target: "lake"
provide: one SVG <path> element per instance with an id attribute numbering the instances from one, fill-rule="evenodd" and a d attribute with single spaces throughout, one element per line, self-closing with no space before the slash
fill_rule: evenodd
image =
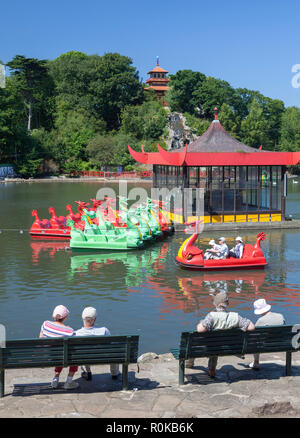
<path id="1" fill-rule="evenodd" d="M 274 230 L 266 232 L 266 239 L 261 245 L 269 266 L 264 270 L 201 273 L 183 270 L 175 264 L 174 260 L 180 246 L 186 236 L 180 233 L 140 250 L 124 252 L 73 253 L 65 248 L 69 246 L 68 241 L 48 241 L 32 240 L 28 233 L 33 220 L 31 212 L 34 208 L 38 210 L 40 218 L 49 218 L 48 207 L 53 205 L 57 215 L 66 215 L 66 204 L 71 203 L 75 210 L 74 201 L 94 198 L 103 184 L 98 182 L 45 182 L 41 183 L 0 183 L 1 210 L 0 215 L 1 274 L 0 291 L 0 323 L 5 325 L 8 338 L 38 337 L 42 321 L 50 319 L 54 307 L 59 304 L 65 304 L 70 310 L 69 325 L 76 329 L 81 327 L 81 312 L 86 305 L 96 307 L 99 315 L 96 323 L 108 327 L 112 334 L 140 334 L 140 353 L 151 351 L 162 354 L 178 344 L 180 332 L 194 330 L 197 323 L 212 307 L 212 294 L 226 290 L 230 300 L 230 308 L 255 322 L 256 318 L 253 312 L 253 300 L 264 297 L 272 306 L 272 310 L 283 313 L 287 323 L 300 323 L 300 230 Z M 300 219 L 300 183 L 293 183 L 291 178 L 288 183 L 287 213 Z M 210 239 L 225 235 L 229 247 L 233 246 L 236 233 L 217 232 L 213 234 L 203 233 L 200 237 L 200 247 L 205 248 Z M 246 242 L 254 244 L 257 231 L 244 229 L 240 233 Z M 107 187 L 117 188 L 116 184 L 106 184 Z M 143 187 L 149 191 L 149 184 Z M 135 185 L 128 184 L 129 189 Z"/>

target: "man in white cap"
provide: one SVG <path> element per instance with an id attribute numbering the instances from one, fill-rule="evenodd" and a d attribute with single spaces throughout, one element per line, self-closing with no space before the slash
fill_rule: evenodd
<path id="1" fill-rule="evenodd" d="M 231 257 L 238 258 L 242 258 L 243 253 L 244 249 L 244 244 L 241 236 L 237 236 L 235 240 L 236 240 L 236 244 L 229 252 L 229 256 Z"/>
<path id="2" fill-rule="evenodd" d="M 225 237 L 220 237 L 219 240 L 219 250 L 217 254 L 218 258 L 220 259 L 224 259 L 228 256 L 229 252 L 228 246 L 227 246 Z"/>
<path id="3" fill-rule="evenodd" d="M 83 327 L 76 331 L 76 336 L 110 336 L 110 331 L 105 327 L 95 327 L 95 323 L 97 316 L 97 312 L 95 308 L 91 307 L 87 307 L 82 311 Z M 86 367 L 82 367 L 82 377 L 88 380 L 92 380 L 92 375 L 91 370 L 89 365 L 84 366 Z M 113 379 L 117 379 L 119 374 L 119 364 L 111 364 L 110 367 L 111 374 Z"/>
<path id="4" fill-rule="evenodd" d="M 271 305 L 267 303 L 265 299 L 258 299 L 253 303 L 254 309 L 254 313 L 260 317 L 255 324 L 255 327 L 259 327 L 277 325 L 284 325 L 285 321 L 282 314 L 276 313 L 270 311 Z M 254 354 L 254 362 L 250 363 L 249 366 L 251 368 L 257 370 L 259 369 L 259 354 Z"/>

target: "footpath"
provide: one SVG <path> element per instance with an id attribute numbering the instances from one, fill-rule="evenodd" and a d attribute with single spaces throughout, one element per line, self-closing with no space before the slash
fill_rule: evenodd
<path id="1" fill-rule="evenodd" d="M 0 418 L 213 418 L 300 417 L 300 353 L 293 353 L 292 376 L 285 377 L 285 354 L 281 353 L 261 355 L 261 368 L 257 372 L 247 366 L 252 360 L 252 356 L 248 355 L 243 359 L 236 357 L 219 357 L 216 380 L 207 376 L 207 359 L 197 359 L 194 368 L 186 370 L 186 383 L 182 386 L 178 386 L 178 363 L 171 354 L 147 353 L 139 357 L 139 372 L 136 364 L 129 367 L 129 391 L 121 391 L 121 375 L 118 380 L 111 380 L 108 366 L 92 366 L 93 376 L 92 382 L 81 379 L 79 370 L 74 379 L 81 385 L 77 390 L 65 391 L 63 385 L 67 372 L 66 368 L 62 373 L 60 387 L 54 391 L 49 385 L 53 372 L 51 368 L 36 369 L 6 370 L 5 375 L 5 397 L 0 400 Z"/>

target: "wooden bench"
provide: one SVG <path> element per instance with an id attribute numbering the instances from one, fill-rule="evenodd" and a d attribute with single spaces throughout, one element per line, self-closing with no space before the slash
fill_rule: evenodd
<path id="1" fill-rule="evenodd" d="M 74 365 L 83 365 L 122 364 L 122 386 L 123 390 L 128 390 L 128 365 L 131 363 L 137 363 L 139 335 L 123 336 L 92 336 L 82 337 L 78 336 L 70 337 L 51 338 L 7 340 L 5 348 L 0 348 L 0 397 L 4 397 L 5 373 L 5 369 L 30 368 L 39 368 L 60 366 L 67 367 Z"/>
<path id="2" fill-rule="evenodd" d="M 258 327 L 253 331 L 249 331 L 245 332 L 239 329 L 222 330 L 210 331 L 202 333 L 194 332 L 182 332 L 180 344 L 179 348 L 170 350 L 174 357 L 179 360 L 179 385 L 184 384 L 185 366 L 185 360 L 192 358 L 200 358 L 214 356 L 231 356 L 229 355 L 244 356 L 245 354 L 262 353 L 286 352 L 286 375 L 291 375 L 291 368 L 292 352 L 299 351 L 299 345 L 294 347 L 295 341 L 292 344 L 292 340 L 296 333 L 292 326 L 280 326 Z"/>

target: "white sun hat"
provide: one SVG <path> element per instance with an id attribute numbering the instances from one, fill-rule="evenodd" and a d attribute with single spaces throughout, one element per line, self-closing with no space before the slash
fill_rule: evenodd
<path id="1" fill-rule="evenodd" d="M 241 236 L 237 236 L 235 240 L 238 241 L 243 242 L 242 237 Z"/>
<path id="2" fill-rule="evenodd" d="M 209 241 L 209 245 L 215 245 L 215 239 L 214 241 L 213 239 Z"/>
<path id="3" fill-rule="evenodd" d="M 221 237 L 220 236 L 219 241 L 221 241 L 225 242 L 226 241 L 225 237 Z"/>
<path id="4" fill-rule="evenodd" d="M 258 299 L 253 303 L 254 309 L 254 313 L 258 315 L 268 312 L 271 308 L 271 305 L 267 304 L 266 300 L 264 299 Z"/>

